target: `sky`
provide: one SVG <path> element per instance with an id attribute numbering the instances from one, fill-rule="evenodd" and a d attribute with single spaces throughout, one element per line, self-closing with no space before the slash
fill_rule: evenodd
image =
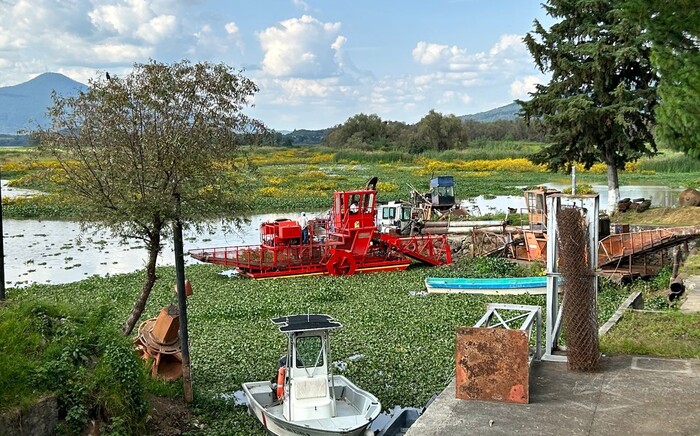
<path id="1" fill-rule="evenodd" d="M 134 65 L 153 59 L 160 62 L 205 61 L 230 65 L 254 81 L 260 89 L 244 112 L 276 130 L 319 129 L 335 126 L 360 113 L 375 114 L 386 120 L 416 123 L 431 110 L 459 116 L 484 111 L 511 103 L 515 98 L 526 99 L 536 84 L 549 81 L 536 67 L 522 40 L 537 18 L 546 28 L 552 24 L 538 0 L 127 0 L 0 0 L 0 87 L 22 83 L 44 72 L 58 72 L 83 83 L 108 73 L 127 75 Z"/>

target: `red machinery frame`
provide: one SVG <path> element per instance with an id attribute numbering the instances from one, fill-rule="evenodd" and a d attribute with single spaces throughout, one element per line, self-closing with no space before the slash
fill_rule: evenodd
<path id="1" fill-rule="evenodd" d="M 372 180 L 364 190 L 335 192 L 329 220 L 309 220 L 310 239 L 308 244 L 301 244 L 301 225 L 291 220 L 279 220 L 261 224 L 261 244 L 189 250 L 189 255 L 200 261 L 234 267 L 243 275 L 254 278 L 268 278 L 307 275 L 351 275 L 357 272 L 369 272 L 405 270 L 413 259 L 431 265 L 451 264 L 451 251 L 445 235 L 419 235 L 404 237 L 379 232 L 375 223 L 376 209 L 376 179 Z"/>

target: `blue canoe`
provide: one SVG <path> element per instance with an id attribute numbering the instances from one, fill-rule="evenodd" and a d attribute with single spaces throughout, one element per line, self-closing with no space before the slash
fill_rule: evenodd
<path id="1" fill-rule="evenodd" d="M 547 285 L 545 276 L 538 276 L 534 277 L 502 278 L 488 278 L 484 279 L 468 278 L 433 278 L 429 277 L 425 279 L 425 283 L 428 293 L 464 293 L 488 295 L 518 295 L 522 294 L 541 295 L 546 294 Z"/>

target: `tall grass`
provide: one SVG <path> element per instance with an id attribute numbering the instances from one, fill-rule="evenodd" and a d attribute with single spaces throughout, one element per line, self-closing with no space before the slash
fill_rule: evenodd
<path id="1" fill-rule="evenodd" d="M 621 354 L 661 356 L 677 358 L 700 358 L 700 313 L 683 314 L 678 312 L 646 313 L 628 312 L 610 332 L 602 337 L 600 345 L 601 351 L 607 354 Z"/>
<path id="2" fill-rule="evenodd" d="M 361 163 L 411 163 L 415 160 L 415 156 L 406 152 L 396 151 L 375 151 L 371 152 L 358 150 L 342 150 L 336 152 L 333 160 L 337 163 L 346 163 L 350 162 Z"/>
<path id="3" fill-rule="evenodd" d="M 358 163 L 413 163 L 418 157 L 447 162 L 459 160 L 465 161 L 476 160 L 491 160 L 513 158 L 525 158 L 538 151 L 543 145 L 539 143 L 512 141 L 473 141 L 466 149 L 440 151 L 430 150 L 417 155 L 413 155 L 401 150 L 383 151 L 343 150 L 335 152 L 334 162 L 339 163 L 353 162 Z"/>
<path id="4" fill-rule="evenodd" d="M 420 156 L 431 159 L 445 161 L 451 161 L 460 160 L 464 161 L 477 160 L 488 160 L 526 158 L 533 154 L 541 149 L 543 145 L 539 143 L 512 141 L 475 141 L 470 143 L 467 148 L 458 150 L 449 150 L 440 152 L 434 151 L 426 151 Z"/>
<path id="5" fill-rule="evenodd" d="M 647 171 L 661 173 L 683 173 L 700 172 L 700 160 L 694 159 L 691 158 L 682 153 L 676 152 L 664 152 L 660 155 L 650 159 L 646 158 L 639 161 L 639 169 L 642 171 Z"/>

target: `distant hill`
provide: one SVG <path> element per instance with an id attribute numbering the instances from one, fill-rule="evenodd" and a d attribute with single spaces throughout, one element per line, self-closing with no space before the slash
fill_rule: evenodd
<path id="1" fill-rule="evenodd" d="M 521 108 L 517 103 L 513 102 L 513 103 L 483 112 L 469 115 L 464 115 L 460 117 L 463 120 L 472 120 L 480 122 L 490 122 L 502 120 L 514 120 L 518 118 L 517 114 Z"/>
<path id="2" fill-rule="evenodd" d="M 37 123 L 42 126 L 48 126 L 48 120 L 46 116 L 47 108 L 52 105 L 51 94 L 54 90 L 60 95 L 65 96 L 76 95 L 78 91 L 88 89 L 85 85 L 71 79 L 61 74 L 55 73 L 44 73 L 26 82 L 14 86 L 0 87 L 0 134 L 16 135 L 19 130 L 26 129 L 33 129 Z"/>
<path id="3" fill-rule="evenodd" d="M 292 145 L 308 144 L 306 145 L 317 144 L 321 144 L 323 140 L 327 134 L 331 129 L 327 128 L 325 129 L 318 130 L 296 129 L 289 133 L 283 135 L 286 141 Z"/>
<path id="4" fill-rule="evenodd" d="M 30 145 L 31 140 L 29 135 L 12 135 L 0 134 L 0 147 L 11 146 L 23 146 Z"/>
<path id="5" fill-rule="evenodd" d="M 76 95 L 79 90 L 86 90 L 87 86 L 58 73 L 44 73 L 26 82 L 14 86 L 0 87 L 0 135 L 16 136 L 18 131 L 25 129 L 33 129 L 36 125 L 47 126 L 49 121 L 46 116 L 47 109 L 52 105 L 51 94 L 54 89 L 59 95 L 65 96 Z M 291 132 L 287 131 L 278 132 L 282 137 L 279 142 L 290 145 L 305 144 L 320 144 L 331 128 L 316 130 L 297 129 Z M 520 107 L 516 102 L 511 104 L 480 113 L 460 116 L 461 120 L 472 120 L 480 122 L 489 122 L 501 120 L 515 120 Z M 0 136 L 0 145 L 20 145 L 26 143 L 28 138 Z"/>

